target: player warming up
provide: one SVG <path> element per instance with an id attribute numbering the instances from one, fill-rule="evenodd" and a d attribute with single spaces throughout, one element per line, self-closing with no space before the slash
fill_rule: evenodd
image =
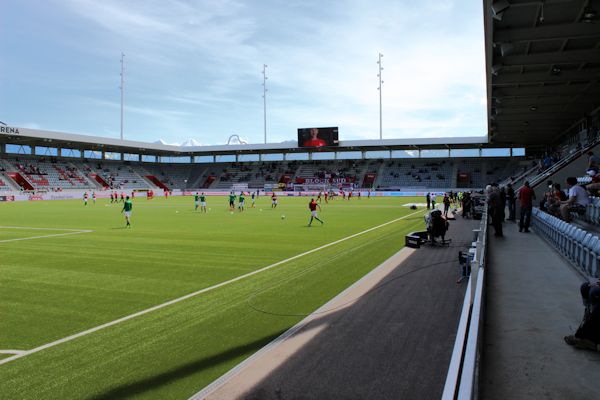
<path id="1" fill-rule="evenodd" d="M 124 202 L 122 213 L 124 213 L 126 221 L 126 227 L 132 228 L 131 227 L 131 220 L 130 222 L 132 207 L 132 202 L 129 197 L 130 196 L 127 196 Z"/>
<path id="2" fill-rule="evenodd" d="M 204 192 L 202 192 L 202 194 L 200 196 L 200 200 L 201 212 L 207 213 L 206 202 L 206 197 Z"/>
<path id="3" fill-rule="evenodd" d="M 309 204 L 309 209 L 311 213 L 311 217 L 310 221 L 308 225 L 310 227 L 313 221 L 313 219 L 315 219 L 320 222 L 323 226 L 324 222 L 324 221 L 318 218 L 317 213 L 317 207 L 320 211 L 321 210 L 320 205 L 312 198 Z"/>
<path id="4" fill-rule="evenodd" d="M 229 207 L 230 211 L 234 211 L 235 209 L 235 202 L 236 196 L 232 190 L 229 195 Z"/>
<path id="5" fill-rule="evenodd" d="M 240 212 L 244 211 L 245 206 L 245 202 L 244 191 L 240 192 L 238 203 L 238 208 Z"/>

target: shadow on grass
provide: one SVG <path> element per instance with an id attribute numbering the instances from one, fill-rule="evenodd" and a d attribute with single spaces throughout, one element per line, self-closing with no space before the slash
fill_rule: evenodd
<path id="1" fill-rule="evenodd" d="M 127 398 L 142 394 L 146 392 L 154 390 L 160 387 L 199 372 L 203 370 L 239 357 L 245 355 L 249 356 L 282 334 L 283 330 L 272 335 L 266 336 L 251 342 L 205 358 L 181 365 L 165 372 L 134 382 L 129 383 L 110 389 L 98 395 L 90 397 L 89 400 L 107 400 Z"/>

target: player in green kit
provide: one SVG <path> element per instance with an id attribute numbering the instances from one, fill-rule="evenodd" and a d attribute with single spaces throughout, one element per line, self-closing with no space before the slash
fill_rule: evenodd
<path id="1" fill-rule="evenodd" d="M 230 211 L 233 211 L 235 208 L 235 202 L 236 196 L 232 190 L 229 195 L 229 203 Z"/>
<path id="2" fill-rule="evenodd" d="M 126 227 L 127 227 L 131 228 L 131 224 L 130 222 L 132 207 L 132 203 L 129 197 L 128 195 L 125 200 L 124 205 L 122 211 L 123 214 L 123 211 L 126 219 Z"/>
<path id="3" fill-rule="evenodd" d="M 245 199 L 243 191 L 241 193 L 240 191 L 239 199 L 238 208 L 240 212 L 244 211 L 245 201 Z"/>
<path id="4" fill-rule="evenodd" d="M 200 197 L 198 193 L 196 191 L 195 198 L 195 210 L 196 212 L 199 206 L 199 197 Z"/>
<path id="5" fill-rule="evenodd" d="M 206 197 L 204 192 L 203 191 L 200 197 L 201 212 L 207 213 L 206 204 Z"/>

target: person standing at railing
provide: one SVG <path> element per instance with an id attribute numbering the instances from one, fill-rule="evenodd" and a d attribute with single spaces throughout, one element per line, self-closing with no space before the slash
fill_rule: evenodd
<path id="1" fill-rule="evenodd" d="M 514 189 L 511 183 L 508 183 L 506 191 L 506 195 L 509 213 L 508 221 L 515 221 L 516 217 L 516 198 Z"/>
<path id="2" fill-rule="evenodd" d="M 519 191 L 518 196 L 520 203 L 520 211 L 519 232 L 529 232 L 529 228 L 531 219 L 533 201 L 535 198 L 535 194 L 528 181 L 526 181 L 523 187 Z"/>
<path id="3" fill-rule="evenodd" d="M 502 223 L 504 219 L 504 204 L 501 192 L 496 183 L 490 186 L 487 199 L 488 203 L 488 209 L 490 212 L 491 221 L 495 231 L 494 236 L 499 237 L 503 237 Z"/>

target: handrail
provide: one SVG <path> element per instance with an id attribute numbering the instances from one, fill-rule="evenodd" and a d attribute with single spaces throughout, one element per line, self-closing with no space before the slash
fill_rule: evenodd
<path id="1" fill-rule="evenodd" d="M 474 258 L 471 263 L 472 271 L 465 294 L 459 324 L 442 396 L 442 400 L 471 400 L 475 398 L 477 381 L 479 352 L 481 339 L 483 302 L 484 296 L 484 280 L 486 249 L 487 241 L 488 212 L 486 203 L 483 213 Z"/>
<path id="2" fill-rule="evenodd" d="M 443 392 L 442 400 L 454 400 L 460 378 L 463 350 L 465 348 L 469 321 L 469 316 L 471 304 L 470 298 L 467 294 L 471 292 L 471 277 L 469 277 L 466 292 L 467 293 L 464 298 L 463 305 L 455 342 Z"/>
<path id="3" fill-rule="evenodd" d="M 530 181 L 530 186 L 533 188 L 549 176 L 561 169 L 568 164 L 583 154 L 587 152 L 600 143 L 600 138 L 599 140 L 594 141 L 581 149 L 575 151 L 567 156 L 563 158 L 558 162 L 542 172 Z"/>
<path id="4" fill-rule="evenodd" d="M 480 346 L 480 340 L 482 328 L 482 307 L 484 278 L 485 268 L 481 265 L 477 275 L 477 281 L 475 289 L 475 296 L 473 302 L 465 352 L 458 395 L 457 399 L 473 399 L 477 383 L 476 378 L 477 374 L 478 358 Z"/>

